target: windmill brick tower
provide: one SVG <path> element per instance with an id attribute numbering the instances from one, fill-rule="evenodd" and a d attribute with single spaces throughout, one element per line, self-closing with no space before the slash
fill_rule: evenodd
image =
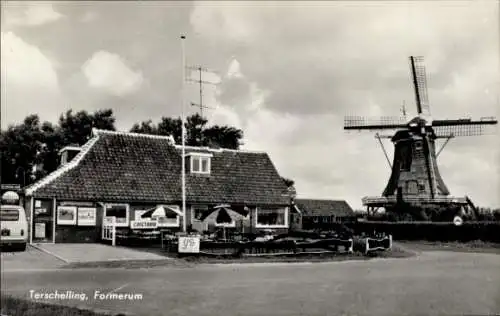
<path id="1" fill-rule="evenodd" d="M 395 117 L 385 117 L 373 120 L 362 117 L 345 116 L 344 130 L 367 130 L 371 131 L 390 130 L 396 130 L 395 134 L 387 136 L 376 135 L 381 144 L 391 169 L 391 175 L 381 197 L 364 197 L 362 201 L 369 213 L 375 213 L 381 206 L 387 211 L 397 215 L 410 216 L 414 219 L 448 219 L 456 217 L 461 212 L 474 211 L 477 217 L 477 211 L 468 197 L 452 197 L 440 174 L 437 161 L 439 154 L 451 138 L 459 136 L 477 136 L 486 134 L 488 126 L 497 125 L 497 120 L 492 117 L 485 117 L 478 120 L 466 119 L 446 120 L 432 120 L 428 101 L 425 68 L 422 57 L 416 57 L 410 56 L 410 65 L 418 115 L 407 122 L 403 118 Z M 391 165 L 380 138 L 391 138 L 394 145 L 394 157 Z M 436 152 L 436 140 L 441 138 L 446 139 L 440 150 Z"/>

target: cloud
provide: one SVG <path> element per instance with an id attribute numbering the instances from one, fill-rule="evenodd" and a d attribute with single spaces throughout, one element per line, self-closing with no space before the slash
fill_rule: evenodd
<path id="1" fill-rule="evenodd" d="M 63 98 L 59 86 L 58 76 L 51 61 L 42 53 L 38 47 L 29 44 L 12 32 L 1 32 L 1 70 L 2 80 L 1 84 L 2 94 L 2 127 L 12 123 L 21 121 L 27 115 L 38 112 L 43 119 L 49 119 L 51 113 L 63 103 Z"/>
<path id="2" fill-rule="evenodd" d="M 53 9 L 52 4 L 41 2 L 24 2 L 10 1 L 4 4 L 6 13 L 5 16 L 6 21 L 5 22 L 7 26 L 38 26 L 54 22 L 64 17 L 63 15 Z"/>
<path id="3" fill-rule="evenodd" d="M 135 72 L 127 66 L 126 62 L 118 55 L 104 51 L 100 51 L 93 54 L 93 56 L 82 66 L 82 70 L 90 86 L 95 88 L 102 89 L 116 96 L 124 96 L 128 94 L 136 92 L 140 87 L 144 79 L 141 72 Z"/>

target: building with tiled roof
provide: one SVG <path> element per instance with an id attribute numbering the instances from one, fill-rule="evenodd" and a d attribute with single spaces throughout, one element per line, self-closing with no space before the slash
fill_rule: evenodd
<path id="1" fill-rule="evenodd" d="M 27 210 L 33 230 L 32 241 L 71 242 L 94 242 L 99 241 L 103 219 L 108 216 L 116 216 L 117 226 L 129 229 L 141 213 L 148 209 L 163 205 L 180 210 L 182 202 L 181 187 L 181 146 L 175 144 L 172 137 L 100 130 L 93 130 L 92 137 L 69 162 L 65 160 L 59 168 L 44 178 L 26 188 Z M 184 219 L 188 226 L 206 228 L 197 219 L 204 210 L 219 204 L 228 204 L 237 209 L 243 207 L 248 210 L 247 223 L 252 229 L 269 228 L 288 228 L 290 196 L 284 183 L 267 153 L 241 150 L 217 149 L 186 146 L 186 218 L 182 215 L 164 224 L 173 229 L 182 229 Z"/>
<path id="2" fill-rule="evenodd" d="M 322 225 L 327 226 L 333 223 L 339 223 L 351 221 L 355 219 L 356 215 L 353 210 L 345 200 L 310 199 L 305 199 L 299 198 L 294 200 L 295 205 L 294 206 L 301 213 L 302 227 L 306 229 L 317 227 Z"/>

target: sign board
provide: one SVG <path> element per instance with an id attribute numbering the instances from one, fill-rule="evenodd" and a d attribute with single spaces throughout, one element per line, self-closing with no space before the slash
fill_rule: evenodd
<path id="1" fill-rule="evenodd" d="M 1 190 L 4 191 L 4 190 L 7 191 L 11 190 L 14 191 L 19 191 L 21 188 L 22 187 L 18 184 L 1 184 Z"/>
<path id="2" fill-rule="evenodd" d="M 179 237 L 178 250 L 179 253 L 199 253 L 200 251 L 200 238 L 198 237 Z"/>
<path id="3" fill-rule="evenodd" d="M 75 201 L 61 201 L 60 204 L 62 206 L 84 206 L 93 207 L 94 205 L 94 203 L 93 202 Z"/>
<path id="4" fill-rule="evenodd" d="M 135 221 L 131 221 L 131 229 L 154 229 L 158 227 L 158 222 L 153 220 L 137 220 Z"/>
<path id="5" fill-rule="evenodd" d="M 79 207 L 78 210 L 78 225 L 81 226 L 95 226 L 96 224 L 96 208 Z"/>
<path id="6" fill-rule="evenodd" d="M 46 214 L 48 213 L 47 210 L 48 209 L 42 208 L 35 208 L 34 212 L 36 216 L 37 215 Z"/>
<path id="7" fill-rule="evenodd" d="M 459 226 L 461 226 L 463 223 L 463 221 L 461 217 L 457 216 L 455 216 L 453 220 L 454 225 Z"/>
<path id="8" fill-rule="evenodd" d="M 46 224 L 44 223 L 35 223 L 35 238 L 46 238 L 46 233 L 45 235 L 46 229 Z"/>
<path id="9" fill-rule="evenodd" d="M 75 225 L 76 223 L 76 219 L 77 213 L 76 215 L 77 207 L 59 206 L 57 209 L 57 224 L 60 225 Z"/>

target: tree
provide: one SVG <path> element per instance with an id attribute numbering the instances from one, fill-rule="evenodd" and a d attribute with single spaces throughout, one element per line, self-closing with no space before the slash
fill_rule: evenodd
<path id="1" fill-rule="evenodd" d="M 115 130 L 115 125 L 114 127 L 115 119 L 111 109 L 109 109 L 96 111 L 94 114 L 90 114 L 86 111 L 81 111 L 73 114 L 72 110 L 67 111 L 67 112 L 59 117 L 59 126 L 63 144 L 68 145 L 73 144 L 81 146 L 87 142 L 91 134 L 93 128 L 108 130 Z"/>
<path id="2" fill-rule="evenodd" d="M 0 132 L 1 174 L 1 183 L 14 183 L 22 185 L 27 185 L 55 170 L 59 165 L 59 151 L 64 147 L 70 145 L 82 145 L 88 141 L 93 127 L 101 129 L 114 130 L 114 118 L 111 109 L 97 111 L 92 114 L 82 111 L 73 114 L 71 110 L 60 116 L 58 125 L 47 122 L 41 123 L 38 115 L 31 115 L 25 118 L 21 124 L 8 126 L 7 130 Z"/>
<path id="3" fill-rule="evenodd" d="M 38 115 L 30 115 L 24 119 L 23 123 L 9 126 L 7 130 L 1 132 L 0 137 L 1 169 L 1 179 L 2 183 L 15 183 L 23 185 L 30 184 L 34 179 L 33 167 L 39 157 L 42 147 L 44 139 Z"/>
<path id="4" fill-rule="evenodd" d="M 187 117 L 185 125 L 186 131 L 186 145 L 191 146 L 201 146 L 218 147 L 232 149 L 239 149 L 240 144 L 243 137 L 243 131 L 233 127 L 216 125 L 207 127 L 208 120 L 202 117 L 198 113 Z M 134 124 L 130 131 L 138 133 L 144 133 L 156 135 L 167 135 L 172 136 L 177 144 L 180 144 L 182 139 L 182 123 L 181 118 L 173 118 L 163 117 L 157 126 L 150 120 Z"/>

